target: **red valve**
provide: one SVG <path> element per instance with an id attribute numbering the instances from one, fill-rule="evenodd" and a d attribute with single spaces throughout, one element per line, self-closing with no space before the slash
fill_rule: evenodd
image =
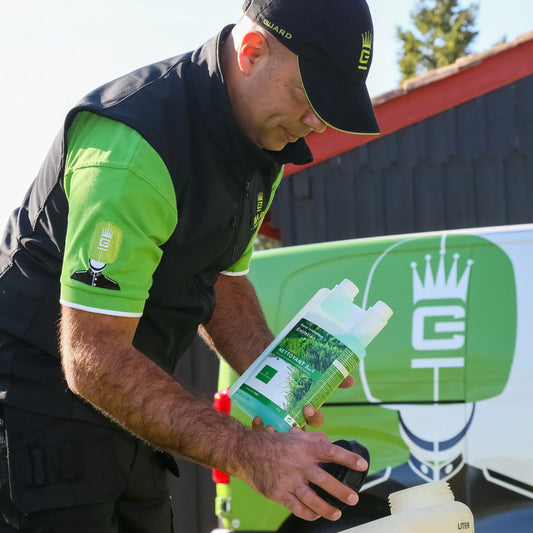
<path id="1" fill-rule="evenodd" d="M 231 408 L 231 399 L 229 395 L 229 388 L 216 392 L 214 396 L 214 400 L 213 405 L 216 411 L 223 413 L 230 414 Z M 212 478 L 215 483 L 220 484 L 229 484 L 230 480 L 230 476 L 227 474 L 217 469 L 213 469 L 212 474 Z"/>
<path id="2" fill-rule="evenodd" d="M 229 388 L 227 388 L 222 390 L 215 393 L 214 398 L 214 402 L 213 404 L 216 411 L 229 414 L 231 410 L 231 399 L 229 395 Z"/>

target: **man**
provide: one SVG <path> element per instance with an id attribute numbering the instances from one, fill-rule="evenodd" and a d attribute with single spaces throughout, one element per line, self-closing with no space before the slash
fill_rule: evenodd
<path id="1" fill-rule="evenodd" d="M 171 455 L 178 455 L 241 478 L 257 490 L 307 520 L 340 518 L 340 511 L 322 500 L 308 485 L 314 483 L 350 505 L 357 503 L 357 495 L 316 466 L 321 461 L 337 462 L 358 470 L 366 467 L 363 459 L 334 445 L 321 433 L 263 431 L 260 419 L 252 432 L 193 395 L 171 377 L 177 360 L 198 331 L 241 374 L 273 339 L 246 274 L 255 236 L 281 178 L 284 162 L 305 163 L 312 159 L 304 138 L 310 131 L 323 132 L 328 124 L 348 132 L 378 133 L 365 82 L 371 59 L 372 23 L 365 0 L 247 0 L 244 18 L 195 51 L 139 70 L 90 93 L 69 114 L 22 206 L 11 216 L 0 251 L 0 367 L 2 406 L 0 449 L 2 531 L 170 532 L 171 516 L 164 468 L 176 469 Z M 310 409 L 306 416 L 311 426 L 321 424 L 321 414 Z"/>

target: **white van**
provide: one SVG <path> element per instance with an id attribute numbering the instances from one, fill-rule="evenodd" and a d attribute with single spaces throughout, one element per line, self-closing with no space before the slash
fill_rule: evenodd
<path id="1" fill-rule="evenodd" d="M 338 390 L 322 409 L 326 420 L 323 430 L 333 439 L 357 440 L 370 450 L 370 473 L 361 492 L 360 503 L 337 523 L 322 521 L 308 523 L 290 516 L 286 509 L 258 495 L 237 479 L 217 486 L 217 512 L 224 530 L 247 532 L 337 532 L 388 514 L 387 494 L 400 489 L 435 480 L 447 480 L 457 498 L 473 510 L 476 533 L 533 533 L 533 225 L 524 225 L 415 234 L 324 243 L 276 249 L 256 253 L 250 274 L 272 330 L 277 333 L 321 286 L 331 288 L 346 277 L 361 289 L 354 302 L 365 308 L 382 299 L 395 311 L 388 325 L 367 349 L 367 356 L 355 373 L 356 385 L 349 390 Z M 227 366 L 221 366 L 219 389 L 225 389 L 236 379 Z M 248 424 L 248 419 L 233 405 L 232 414 Z"/>

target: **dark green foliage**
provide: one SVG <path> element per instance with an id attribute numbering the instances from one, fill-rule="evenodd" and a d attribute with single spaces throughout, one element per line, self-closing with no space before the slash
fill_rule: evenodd
<path id="1" fill-rule="evenodd" d="M 292 353 L 302 360 L 306 362 L 309 366 L 322 373 L 330 366 L 334 359 L 338 358 L 346 349 L 343 343 L 334 337 L 322 331 L 324 338 L 319 341 L 314 341 L 301 336 L 298 332 L 293 331 L 280 343 L 280 347 L 284 348 Z M 290 411 L 303 398 L 314 382 L 312 378 L 304 371 L 296 367 L 292 367 L 288 383 L 288 388 L 286 399 L 285 410 Z"/>
<path id="2" fill-rule="evenodd" d="M 459 7 L 457 0 L 419 0 L 410 16 L 415 28 L 415 32 L 397 27 L 397 37 L 402 43 L 402 51 L 399 64 L 403 80 L 422 74 L 434 69 L 452 64 L 459 58 L 469 53 L 469 46 L 479 33 L 475 28 L 475 20 L 478 12 L 479 4 L 474 3 L 463 9 Z"/>

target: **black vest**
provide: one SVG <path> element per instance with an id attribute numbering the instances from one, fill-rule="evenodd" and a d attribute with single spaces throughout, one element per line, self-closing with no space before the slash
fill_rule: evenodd
<path id="1" fill-rule="evenodd" d="M 241 130 L 234 119 L 218 62 L 218 46 L 229 28 L 194 52 L 145 67 L 105 85 L 88 95 L 68 114 L 63 131 L 57 138 L 23 204 L 12 216 L 0 248 L 0 329 L 58 358 L 57 322 L 59 317 L 59 283 L 67 224 L 68 204 L 64 191 L 63 178 L 66 150 L 66 133 L 77 113 L 86 110 L 122 122 L 139 132 L 157 152 L 165 163 L 174 184 L 178 214 L 178 225 L 168 241 L 162 246 L 163 252 L 134 341 L 136 347 L 171 373 L 179 357 L 195 335 L 199 324 L 209 319 L 214 305 L 213 285 L 218 275 L 239 259 L 253 236 L 258 194 L 263 193 L 263 206 L 267 205 L 272 185 L 284 162 L 306 163 L 310 161 L 310 153 L 303 139 L 279 152 L 270 152 L 259 149 Z"/>

